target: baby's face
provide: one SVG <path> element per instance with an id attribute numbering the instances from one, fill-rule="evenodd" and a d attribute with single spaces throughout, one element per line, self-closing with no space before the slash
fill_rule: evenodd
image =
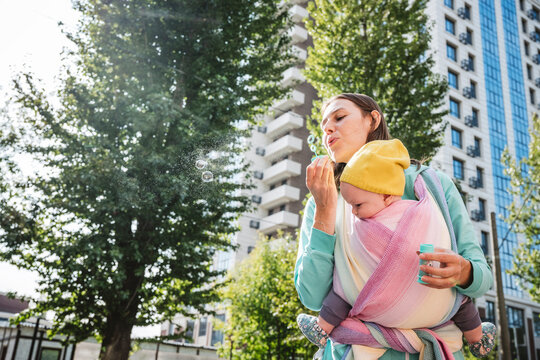
<path id="1" fill-rule="evenodd" d="M 340 187 L 343 198 L 352 206 L 352 213 L 359 218 L 365 219 L 373 216 L 386 207 L 384 200 L 384 195 L 367 191 L 356 187 L 350 184 L 341 182 Z"/>

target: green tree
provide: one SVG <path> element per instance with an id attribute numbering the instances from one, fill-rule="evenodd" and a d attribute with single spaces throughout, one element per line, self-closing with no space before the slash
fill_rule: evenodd
<path id="1" fill-rule="evenodd" d="M 502 161 L 506 168 L 504 173 L 510 177 L 511 181 L 510 193 L 516 198 L 508 208 L 509 216 L 504 220 L 511 226 L 513 231 L 524 235 L 525 241 L 519 244 L 515 251 L 513 263 L 514 267 L 508 272 L 517 277 L 522 288 L 528 291 L 533 301 L 540 302 L 540 221 L 540 209 L 540 118 L 534 113 L 530 135 L 530 142 L 528 152 L 528 158 L 521 159 L 518 164 L 505 149 Z"/>
<path id="2" fill-rule="evenodd" d="M 341 0 L 313 0 L 308 7 L 311 19 L 306 25 L 313 39 L 313 47 L 309 49 L 306 65 L 305 76 L 318 92 L 320 98 L 325 99 L 342 92 L 364 93 L 374 98 L 382 108 L 389 126 L 390 133 L 402 140 L 413 158 L 419 159 L 433 155 L 441 145 L 444 130 L 443 117 L 447 112 L 443 107 L 447 86 L 446 80 L 432 71 L 434 62 L 429 52 L 430 28 L 425 11 L 427 0 L 367 0 L 363 1 Z M 320 119 L 320 101 L 313 108 L 312 119 L 318 124 Z M 321 135 L 317 125 L 309 124 L 311 132 Z"/>
<path id="3" fill-rule="evenodd" d="M 317 349 L 302 335 L 296 324 L 296 316 L 305 310 L 299 300 L 294 284 L 294 266 L 297 250 L 297 245 L 290 235 L 279 235 L 278 239 L 262 240 L 258 243 L 254 251 L 230 274 L 228 283 L 223 290 L 223 298 L 227 306 L 227 319 L 223 346 L 218 350 L 221 357 L 237 359 L 289 359 L 300 356 L 310 359 Z"/>
<path id="4" fill-rule="evenodd" d="M 102 342 L 101 359 L 128 359 L 132 328 L 161 322 L 177 313 L 204 312 L 204 304 L 216 299 L 215 287 L 209 285 L 218 275 L 210 266 L 215 251 L 232 247 L 227 235 L 235 232 L 237 214 L 246 211 L 249 201 L 238 191 L 249 186 L 235 176 L 246 167 L 239 154 L 243 149 L 242 137 L 247 133 L 237 125 L 240 120 L 250 121 L 288 91 L 280 86 L 282 72 L 291 66 L 287 29 L 290 25 L 287 12 L 276 0 L 233 0 L 229 1 L 183 0 L 158 1 L 152 0 L 78 0 L 73 5 L 83 14 L 78 29 L 68 35 L 77 49 L 66 54 L 74 65 L 66 65 L 56 100 L 52 101 L 31 74 L 22 74 L 15 82 L 15 101 L 19 108 L 17 129 L 5 128 L 3 135 L 8 139 L 18 137 L 15 152 L 29 154 L 43 168 L 24 180 L 9 163 L 3 169 L 12 169 L 0 186 L 6 188 L 0 199 L 0 257 L 16 265 L 40 274 L 39 290 L 44 296 L 36 300 L 36 307 L 21 315 L 20 320 L 52 310 L 54 314 L 53 332 L 71 335 L 72 342 L 95 336 Z M 194 165 L 200 158 L 209 163 L 203 170 Z"/>

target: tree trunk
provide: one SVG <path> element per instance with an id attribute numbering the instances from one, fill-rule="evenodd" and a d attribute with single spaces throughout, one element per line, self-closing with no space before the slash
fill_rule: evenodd
<path id="1" fill-rule="evenodd" d="M 99 360 L 128 360 L 131 347 L 131 334 L 133 326 L 125 323 L 125 319 L 118 319 L 109 321 L 103 340 Z"/>

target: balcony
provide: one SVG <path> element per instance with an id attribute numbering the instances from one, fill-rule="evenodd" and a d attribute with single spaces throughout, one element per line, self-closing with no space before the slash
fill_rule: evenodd
<path id="1" fill-rule="evenodd" d="M 260 171 L 254 171 L 253 176 L 257 179 L 262 180 L 264 176 L 264 173 Z"/>
<path id="2" fill-rule="evenodd" d="M 299 115 L 290 111 L 283 114 L 274 120 L 267 124 L 267 136 L 274 139 L 284 134 L 289 131 L 303 127 L 303 118 Z"/>
<path id="3" fill-rule="evenodd" d="M 527 10 L 527 16 L 532 20 L 537 20 L 538 18 L 538 12 L 531 8 L 532 9 Z"/>
<path id="4" fill-rule="evenodd" d="M 479 157 L 480 155 L 480 149 L 477 147 L 473 145 L 471 145 L 467 147 L 467 155 L 471 157 Z"/>
<path id="5" fill-rule="evenodd" d="M 305 18 L 309 16 L 308 11 L 303 7 L 298 5 L 294 5 L 289 9 L 289 13 L 293 22 L 298 23 L 302 22 Z"/>
<path id="6" fill-rule="evenodd" d="M 535 83 L 536 87 L 540 87 L 540 78 L 536 78 L 535 81 Z"/>
<path id="7" fill-rule="evenodd" d="M 302 139 L 296 137 L 291 135 L 287 135 L 283 137 L 270 144 L 266 148 L 266 152 L 265 159 L 269 161 L 273 161 L 279 158 L 294 152 L 300 151 L 302 148 Z"/>
<path id="8" fill-rule="evenodd" d="M 476 189 L 482 187 L 479 180 L 475 177 L 470 177 L 469 180 L 469 187 Z"/>
<path id="9" fill-rule="evenodd" d="M 466 71 L 470 71 L 473 70 L 473 65 L 471 60 L 469 59 L 465 59 L 461 61 L 461 68 Z"/>
<path id="10" fill-rule="evenodd" d="M 295 45 L 296 46 L 292 46 L 292 54 L 300 61 L 304 62 L 307 58 L 307 51 Z"/>
<path id="11" fill-rule="evenodd" d="M 465 125 L 469 127 L 478 127 L 478 118 L 472 115 L 468 115 L 466 116 L 465 117 Z"/>
<path id="12" fill-rule="evenodd" d="M 301 174 L 301 164 L 297 162 L 287 159 L 285 159 L 266 169 L 264 175 L 263 182 L 267 184 L 275 183 L 291 177 L 297 176 Z"/>
<path id="13" fill-rule="evenodd" d="M 540 64 L 540 54 L 536 54 L 532 56 L 532 61 L 536 64 Z"/>
<path id="14" fill-rule="evenodd" d="M 308 39 L 308 34 L 307 30 L 302 27 L 298 25 L 295 25 L 290 29 L 289 34 L 290 38 L 291 36 L 291 44 L 296 44 L 304 42 Z"/>
<path id="15" fill-rule="evenodd" d="M 474 98 L 476 98 L 476 93 L 474 88 L 470 86 L 468 87 L 463 88 L 463 96 L 469 99 Z"/>
<path id="16" fill-rule="evenodd" d="M 468 8 L 464 7 L 459 7 L 457 11 L 458 15 L 460 18 L 470 20 L 470 12 Z"/>
<path id="17" fill-rule="evenodd" d="M 479 210 L 472 210 L 471 213 L 471 220 L 478 222 L 480 221 L 484 221 L 485 219 L 485 213 L 484 213 Z"/>
<path id="18" fill-rule="evenodd" d="M 300 199 L 300 189 L 289 185 L 283 185 L 267 192 L 262 195 L 262 200 L 260 206 L 266 209 L 272 208 L 288 203 L 292 201 L 296 201 Z"/>
<path id="19" fill-rule="evenodd" d="M 260 225 L 259 230 L 264 234 L 269 234 L 280 229 L 291 227 L 298 227 L 299 223 L 299 215 L 286 211 L 281 211 L 277 213 L 266 217 L 260 221 Z"/>
<path id="20" fill-rule="evenodd" d="M 280 84 L 284 87 L 288 87 L 293 85 L 296 84 L 302 83 L 306 81 L 300 69 L 295 67 L 291 67 L 282 73 L 283 78 Z"/>
<path id="21" fill-rule="evenodd" d="M 470 33 L 465 32 L 459 34 L 459 41 L 466 45 L 471 45 L 472 43 L 472 37 Z"/>
<path id="22" fill-rule="evenodd" d="M 529 35 L 530 40 L 534 41 L 535 42 L 540 42 L 540 34 L 538 32 L 534 31 L 532 32 L 530 32 Z"/>
<path id="23" fill-rule="evenodd" d="M 286 98 L 279 100 L 273 105 L 273 109 L 279 114 L 286 112 L 292 109 L 293 107 L 298 106 L 303 104 L 305 100 L 305 94 L 297 90 L 293 90 Z"/>

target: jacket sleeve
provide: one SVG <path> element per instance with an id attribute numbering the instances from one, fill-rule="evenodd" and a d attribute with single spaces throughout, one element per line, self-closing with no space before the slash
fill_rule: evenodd
<path id="1" fill-rule="evenodd" d="M 334 261 L 334 253 L 335 235 L 330 235 L 322 231 L 313 228 L 313 221 L 315 210 L 315 203 L 312 197 L 307 201 L 299 234 L 298 245 L 298 252 L 294 274 L 294 280 L 296 289 L 303 305 L 312 310 L 317 311 L 321 309 L 323 301 L 331 288 L 333 279 Z"/>
<path id="2" fill-rule="evenodd" d="M 477 239 L 473 226 L 466 208 L 460 194 L 452 180 L 446 175 L 440 172 L 437 172 L 442 184 L 449 210 L 451 219 L 456 237 L 459 254 L 464 258 L 470 261 L 472 266 L 473 278 L 471 285 L 466 288 L 456 287 L 463 294 L 473 298 L 480 297 L 490 289 L 493 284 L 493 275 L 491 270 L 486 261 L 485 257 Z"/>

